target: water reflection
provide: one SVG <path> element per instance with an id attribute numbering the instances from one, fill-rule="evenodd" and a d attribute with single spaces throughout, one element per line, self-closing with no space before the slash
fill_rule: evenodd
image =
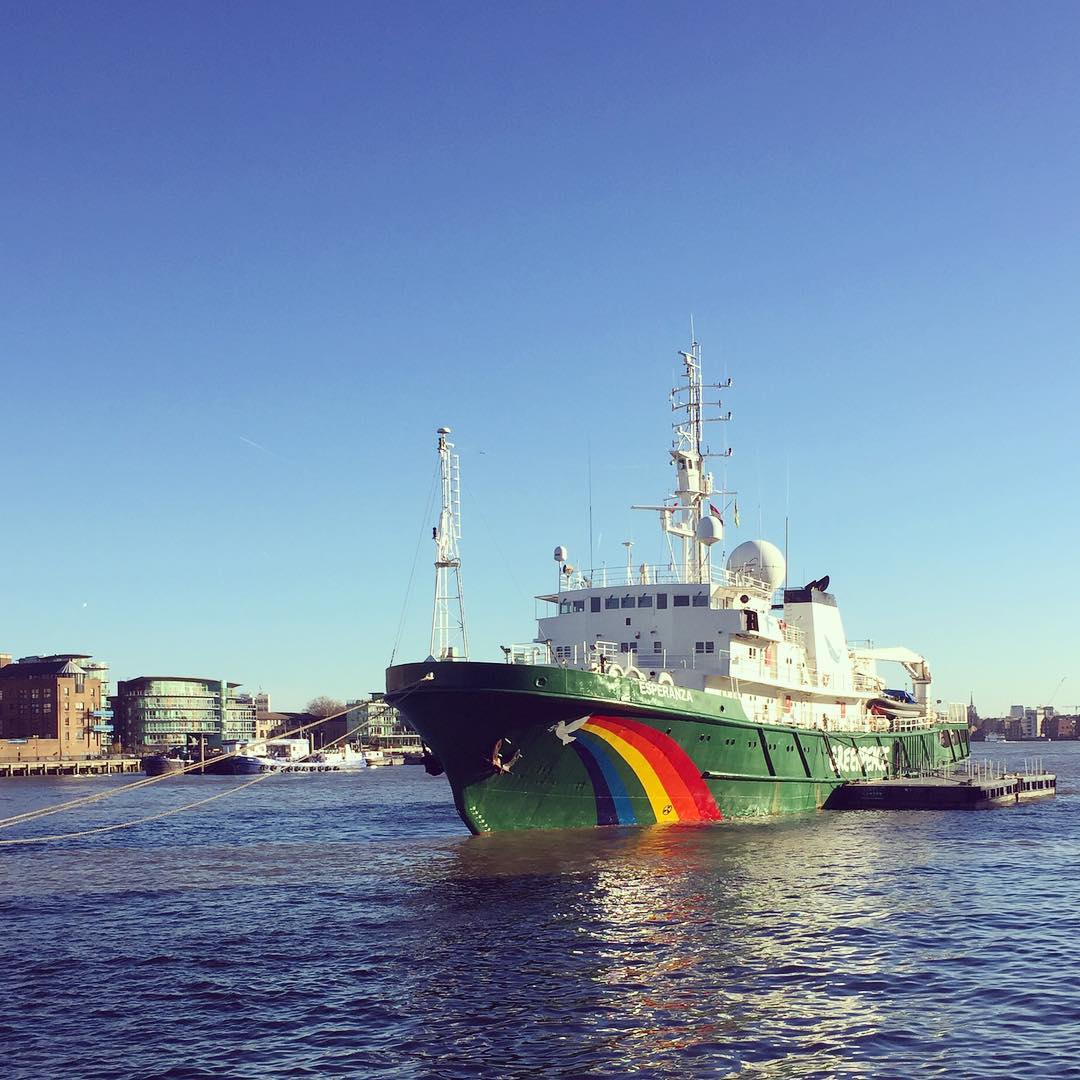
<path id="1" fill-rule="evenodd" d="M 438 1000 L 449 1016 L 479 1000 L 491 1011 L 483 1053 L 498 1056 L 508 1050 L 497 1034 L 513 1017 L 564 1030 L 566 1060 L 574 1064 L 616 1058 L 617 1066 L 663 1072 L 673 1052 L 708 1060 L 710 1070 L 737 1070 L 746 1063 L 776 1061 L 779 1047 L 812 1031 L 819 1052 L 837 1053 L 882 1034 L 886 957 L 873 938 L 887 914 L 865 884 L 865 866 L 884 857 L 877 834 L 856 828 L 854 835 L 835 818 L 814 815 L 769 826 L 683 827 L 491 836 L 462 843 L 418 901 L 435 934 L 440 926 L 453 926 L 459 935 L 460 965 L 440 963 L 445 938 L 436 936 L 409 983 L 416 1001 Z"/>

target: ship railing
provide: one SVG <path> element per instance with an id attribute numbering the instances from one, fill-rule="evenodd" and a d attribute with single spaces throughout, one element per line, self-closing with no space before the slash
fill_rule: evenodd
<path id="1" fill-rule="evenodd" d="M 773 592 L 760 581 L 742 572 L 734 572 L 721 567 L 712 567 L 709 582 L 687 580 L 684 573 L 669 563 L 631 567 L 602 567 L 589 570 L 573 570 L 570 574 L 563 573 L 559 575 L 559 592 L 570 592 L 593 588 L 651 585 L 680 586 L 690 587 L 707 584 L 737 587 L 761 597 L 771 598 Z"/>
<path id="2" fill-rule="evenodd" d="M 926 776 L 934 776 L 980 782 L 989 782 L 1007 777 L 1024 776 L 1041 776 L 1047 774 L 1042 758 L 1024 759 L 1021 763 L 969 758 L 956 762 L 949 762 L 938 767 L 922 769 L 915 775 Z"/>
<path id="3" fill-rule="evenodd" d="M 526 644 L 514 644 L 502 647 L 506 663 L 535 666 L 551 664 L 553 658 L 552 651 L 546 643 L 528 643 Z"/>
<path id="4" fill-rule="evenodd" d="M 856 690 L 873 692 L 880 691 L 883 687 L 881 680 L 875 676 L 856 673 L 853 678 L 853 685 Z"/>
<path id="5" fill-rule="evenodd" d="M 899 716 L 892 719 L 889 725 L 889 731 L 900 733 L 924 730 L 931 728 L 939 719 L 935 713 L 930 713 L 920 716 Z"/>
<path id="6" fill-rule="evenodd" d="M 714 672 L 718 670 L 718 660 L 728 658 L 728 652 L 674 654 L 667 650 L 644 652 L 618 642 L 599 640 L 590 642 L 549 646 L 545 643 L 532 643 L 502 647 L 508 664 L 550 664 L 579 669 L 599 669 L 601 659 L 605 665 L 616 664 L 623 668 L 631 666 L 648 673 L 672 672 L 703 669 Z"/>

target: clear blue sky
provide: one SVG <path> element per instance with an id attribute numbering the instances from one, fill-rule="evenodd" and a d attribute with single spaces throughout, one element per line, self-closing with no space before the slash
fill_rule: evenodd
<path id="1" fill-rule="evenodd" d="M 5 3 L 0 8 L 0 425 L 4 478 L 0 541 L 0 652 L 86 651 L 111 662 L 115 675 L 212 674 L 270 690 L 275 706 L 299 708 L 313 695 L 358 696 L 382 685 L 418 544 L 421 550 L 397 658 L 427 654 L 433 571 L 427 503 L 437 426 L 452 425 L 464 467 L 464 579 L 474 658 L 497 658 L 499 644 L 533 637 L 533 594 L 551 587 L 556 543 L 587 555 L 587 463 L 591 453 L 598 560 L 621 564 L 628 536 L 642 559 L 661 559 L 655 519 L 628 510 L 669 490 L 667 394 L 693 312 L 709 376 L 733 375 L 730 482 L 739 489 L 743 525 L 729 546 L 762 532 L 780 543 L 790 514 L 793 579 L 831 574 L 850 637 L 911 646 L 930 656 L 940 697 L 975 700 L 985 714 L 1045 700 L 1066 675 L 1056 706 L 1080 701 L 1075 437 L 1080 341 L 1080 11 L 1074 3 L 442 4 Z"/>

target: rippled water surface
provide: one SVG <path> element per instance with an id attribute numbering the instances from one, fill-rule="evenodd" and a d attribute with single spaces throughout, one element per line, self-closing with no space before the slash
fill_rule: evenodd
<path id="1" fill-rule="evenodd" d="M 346 775 L 276 776 L 186 812 L 130 829 L 0 850 L 3 972 L 0 1024 L 7 1077 L 457 1077 L 596 1076 L 1080 1076 L 1080 965 L 1074 928 L 1079 901 L 1080 744 L 1017 744 L 982 748 L 976 755 L 1016 761 L 1039 754 L 1060 775 L 1058 798 L 990 812 L 820 813 L 754 823 L 468 837 L 453 809 L 447 783 L 410 766 Z M 3 838 L 86 829 L 147 815 L 240 786 L 234 778 L 188 777 L 171 780 L 0 833 Z M 0 780 L 0 817 L 118 786 L 129 778 L 87 780 Z"/>

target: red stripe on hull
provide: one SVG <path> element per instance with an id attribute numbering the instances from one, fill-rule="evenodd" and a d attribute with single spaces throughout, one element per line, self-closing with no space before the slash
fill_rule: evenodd
<path id="1" fill-rule="evenodd" d="M 697 768 L 683 749 L 672 738 L 638 721 L 593 714 L 589 720 L 623 738 L 637 749 L 654 769 L 677 810 L 682 821 L 722 821 L 722 815 Z"/>

